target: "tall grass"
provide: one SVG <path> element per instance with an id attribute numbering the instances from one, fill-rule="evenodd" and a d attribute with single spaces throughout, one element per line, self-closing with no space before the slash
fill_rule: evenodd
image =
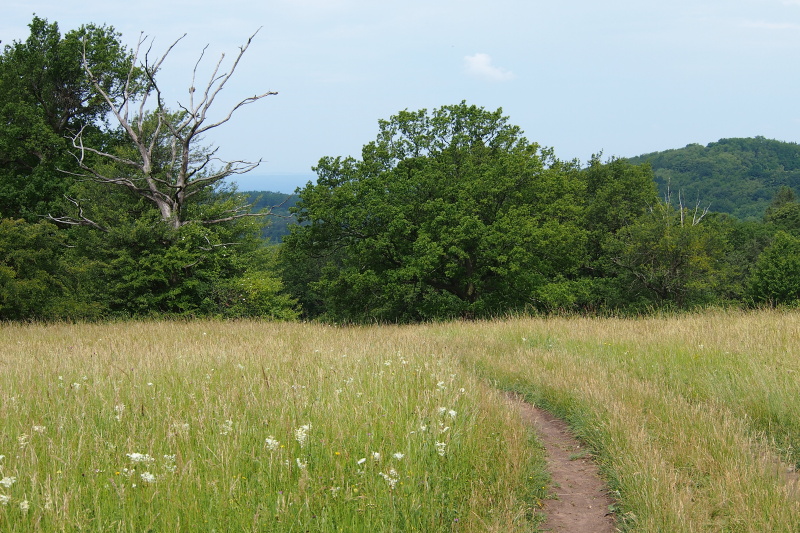
<path id="1" fill-rule="evenodd" d="M 452 356 L 436 350 L 416 328 L 335 328 L 297 324 L 204 321 L 79 325 L 1 326 L 0 340 L 0 530 L 7 531 L 526 531 L 537 518 L 530 504 L 542 495 L 542 457 L 517 415 Z"/>
<path id="2" fill-rule="evenodd" d="M 798 462 L 800 443 L 800 313 L 776 312 L 708 314 L 635 320 L 591 319 L 540 319 L 480 324 L 472 328 L 444 327 L 437 332 L 472 368 L 501 387 L 518 391 L 569 420 L 581 436 L 594 448 L 619 500 L 620 527 L 629 531 L 666 532 L 720 531 L 800 532 L 800 494 L 792 464 Z"/>
<path id="3" fill-rule="evenodd" d="M 528 430 L 496 389 L 515 390 L 566 419 L 595 454 L 615 496 L 620 529 L 639 532 L 800 532 L 800 493 L 794 468 L 800 461 L 800 312 L 763 311 L 754 313 L 726 312 L 633 320 L 601 319 L 527 319 L 398 327 L 335 328 L 316 325 L 248 322 L 164 322 L 99 325 L 3 325 L 0 335 L 0 531 L 531 531 L 540 515 L 532 509 L 544 493 L 542 456 Z"/>

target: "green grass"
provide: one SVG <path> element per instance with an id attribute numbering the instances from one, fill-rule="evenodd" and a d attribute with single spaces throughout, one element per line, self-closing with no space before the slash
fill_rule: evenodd
<path id="1" fill-rule="evenodd" d="M 542 451 L 501 391 L 514 390 L 567 420 L 597 459 L 615 497 L 620 530 L 642 532 L 800 532 L 800 493 L 793 470 L 800 461 L 800 312 L 763 311 L 755 313 L 723 312 L 645 319 L 525 319 L 396 327 L 386 326 L 348 328 L 255 322 L 140 322 L 100 325 L 2 325 L 0 333 L 0 501 L 0 531 L 529 531 L 543 518 L 536 505 L 547 493 Z"/>
<path id="2" fill-rule="evenodd" d="M 476 371 L 502 388 L 518 391 L 568 420 L 576 431 L 593 449 L 618 499 L 619 527 L 627 531 L 666 532 L 723 531 L 800 532 L 800 495 L 794 471 L 800 445 L 800 355 L 800 314 L 795 312 L 719 313 L 636 320 L 585 319 L 525 320 L 482 324 L 465 333 L 459 328 L 442 328 L 439 334 L 449 338 L 454 350 L 473 345 L 484 345 L 483 352 L 471 351 L 465 358 Z"/>
<path id="3" fill-rule="evenodd" d="M 498 394 L 461 368 L 456 359 L 430 348 L 413 328 L 331 328 L 320 326 L 250 322 L 161 322 L 105 325 L 2 326 L 0 352 L 0 445 L 2 476 L 17 481 L 0 491 L 10 499 L 0 507 L 0 531 L 93 531 L 526 531 L 537 518 L 530 505 L 541 496 L 542 458 L 516 413 L 496 398 Z"/>

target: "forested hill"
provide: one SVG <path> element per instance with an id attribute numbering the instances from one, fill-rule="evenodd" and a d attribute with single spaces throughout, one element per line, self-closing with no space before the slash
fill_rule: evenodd
<path id="1" fill-rule="evenodd" d="M 255 212 L 265 209 L 270 209 L 271 213 L 276 216 L 269 217 L 267 226 L 262 229 L 262 237 L 272 243 L 280 243 L 285 235 L 289 234 L 289 225 L 296 223 L 295 218 L 289 212 L 290 208 L 294 206 L 298 200 L 297 196 L 277 192 L 265 191 L 244 191 L 241 193 L 247 196 L 247 201 L 253 204 L 251 210 Z"/>
<path id="2" fill-rule="evenodd" d="M 634 164 L 649 162 L 652 166 L 657 183 L 662 196 L 669 190 L 674 204 L 680 191 L 685 204 L 693 205 L 699 200 L 702 207 L 710 206 L 711 211 L 729 213 L 740 219 L 761 219 L 771 200 L 782 186 L 787 186 L 800 194 L 800 144 L 767 139 L 761 136 L 753 138 L 738 138 L 724 139 L 707 145 L 691 144 L 683 148 L 651 153 L 627 159 Z"/>

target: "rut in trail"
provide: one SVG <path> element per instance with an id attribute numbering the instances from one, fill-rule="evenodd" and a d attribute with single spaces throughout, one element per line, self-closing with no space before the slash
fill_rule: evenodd
<path id="1" fill-rule="evenodd" d="M 540 440 L 546 449 L 548 468 L 552 480 L 551 499 L 545 500 L 544 509 L 546 520 L 542 526 L 542 531 L 558 533 L 612 533 L 617 531 L 614 519 L 608 508 L 614 503 L 608 494 L 608 487 L 600 478 L 598 466 L 584 453 L 584 449 L 572 435 L 566 423 L 547 412 L 523 401 L 516 396 L 509 396 L 510 400 L 519 408 L 524 419 L 534 427 Z"/>

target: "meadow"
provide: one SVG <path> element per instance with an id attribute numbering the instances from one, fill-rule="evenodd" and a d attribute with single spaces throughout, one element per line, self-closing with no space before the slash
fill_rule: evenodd
<path id="1" fill-rule="evenodd" d="M 800 531 L 800 498 L 796 470 L 800 462 L 800 313 L 784 311 L 721 312 L 637 319 L 533 318 L 404 326 L 336 327 L 312 324 L 247 321 L 134 322 L 103 324 L 1 325 L 0 339 L 0 531 L 536 531 L 550 488 L 541 446 L 503 393 L 513 391 L 567 420 L 599 463 L 616 502 L 613 508 L 622 531 L 661 532 L 726 531 Z"/>

